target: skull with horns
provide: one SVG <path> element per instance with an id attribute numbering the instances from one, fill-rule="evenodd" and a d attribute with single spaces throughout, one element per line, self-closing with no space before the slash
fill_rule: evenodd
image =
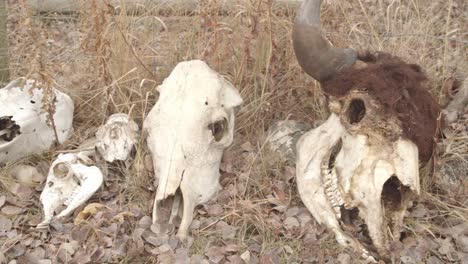
<path id="1" fill-rule="evenodd" d="M 390 257 L 391 238 L 395 240 L 399 239 L 405 213 L 411 199 L 420 193 L 419 176 L 419 161 L 426 161 L 431 157 L 436 133 L 438 116 L 440 111 L 438 105 L 426 87 L 426 77 L 419 66 L 405 63 L 397 57 L 384 53 L 357 52 L 352 49 L 333 48 L 322 35 L 320 27 L 320 10 L 321 0 L 305 0 L 298 12 L 293 31 L 293 40 L 294 50 L 299 63 L 303 70 L 321 83 L 322 89 L 327 96 L 331 114 L 325 123 L 303 135 L 297 143 L 296 173 L 299 193 L 303 201 L 316 220 L 333 231 L 339 244 L 353 248 L 369 260 L 374 260 L 365 247 L 351 235 L 346 233 L 343 227 L 348 226 L 359 219 L 365 222 L 369 236 L 376 251 L 383 258 Z"/>

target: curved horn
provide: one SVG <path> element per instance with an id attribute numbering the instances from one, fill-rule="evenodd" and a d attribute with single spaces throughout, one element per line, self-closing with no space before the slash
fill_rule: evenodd
<path id="1" fill-rule="evenodd" d="M 332 47 L 326 39 L 321 35 L 320 24 L 320 7 L 322 0 L 304 0 L 298 12 L 293 29 L 293 45 L 297 60 L 305 72 L 318 81 L 324 81 L 330 78 L 340 71 L 353 65 L 357 57 L 356 51 L 352 49 L 344 49 Z"/>

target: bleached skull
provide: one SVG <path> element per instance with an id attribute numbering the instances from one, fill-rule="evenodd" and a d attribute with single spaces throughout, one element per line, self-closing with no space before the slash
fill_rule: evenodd
<path id="1" fill-rule="evenodd" d="M 55 217 L 58 219 L 65 217 L 72 213 L 76 208 L 82 205 L 99 189 L 103 182 L 103 174 L 96 166 L 86 165 L 94 162 L 88 157 L 92 155 L 93 151 L 89 152 L 84 152 L 60 154 L 50 167 L 45 186 L 41 194 L 40 199 L 43 206 L 44 216 L 44 220 L 36 227 L 41 228 L 48 226 L 54 216 L 56 211 L 65 205 L 65 208 Z"/>
<path id="2" fill-rule="evenodd" d="M 138 125 L 132 120 L 131 120 L 127 114 L 120 113 L 114 114 L 109 117 L 105 125 L 101 126 L 96 133 L 96 148 L 106 161 L 111 162 L 115 160 L 126 161 L 128 158 L 134 146 L 138 139 Z"/>
<path id="3" fill-rule="evenodd" d="M 158 88 L 160 95 L 158 101 L 145 120 L 143 126 L 147 133 L 147 144 L 152 154 L 155 171 L 155 176 L 159 179 L 153 210 L 153 222 L 157 223 L 159 218 L 158 207 L 162 201 L 171 196 L 175 196 L 170 221 L 177 215 L 180 201 L 183 205 L 183 215 L 178 234 L 181 239 L 185 239 L 193 216 L 193 211 L 195 206 L 206 202 L 213 197 L 220 188 L 219 181 L 219 167 L 224 149 L 232 143 L 234 127 L 234 108 L 242 103 L 242 99 L 232 84 L 210 68 L 205 62 L 197 60 L 180 62 Z"/>
<path id="4" fill-rule="evenodd" d="M 48 113 L 43 110 L 43 90 L 38 87 L 34 80 L 27 80 L 21 78 L 11 82 L 4 88 L 0 90 L 0 164 L 16 160 L 29 155 L 40 153 L 49 149 L 52 144 L 58 139 L 58 143 L 61 143 L 68 139 L 72 133 L 72 127 L 74 106 L 73 102 L 69 96 L 59 91 L 54 89 L 55 97 L 55 112 L 53 116 L 53 124 L 48 123 Z"/>
<path id="5" fill-rule="evenodd" d="M 419 66 L 405 63 L 393 56 L 384 53 L 359 55 L 353 50 L 334 48 L 320 35 L 320 0 L 305 0 L 298 13 L 293 32 L 293 40 L 296 56 L 302 68 L 310 75 L 321 82 L 323 90 L 328 97 L 331 114 L 325 123 L 302 136 L 297 144 L 296 176 L 299 193 L 304 203 L 317 221 L 333 231 L 339 244 L 357 249 L 366 260 L 375 260 L 360 242 L 351 235 L 346 233 L 342 227 L 353 223 L 356 219 L 354 214 L 357 208 L 359 216 L 365 223 L 372 242 L 380 257 L 385 258 L 390 256 L 390 246 L 393 241 L 398 241 L 409 201 L 420 193 L 419 176 L 419 158 L 426 162 L 432 153 L 433 141 L 437 126 L 438 105 L 424 85 L 425 77 Z"/>

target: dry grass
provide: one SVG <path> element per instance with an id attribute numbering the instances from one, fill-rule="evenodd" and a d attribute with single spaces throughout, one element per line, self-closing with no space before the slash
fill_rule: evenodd
<path id="1" fill-rule="evenodd" d="M 268 198 L 274 186 L 284 174 L 283 164 L 275 159 L 264 146 L 265 133 L 269 126 L 276 120 L 297 119 L 311 123 L 326 118 L 328 113 L 317 83 L 303 73 L 297 63 L 292 48 L 290 34 L 294 14 L 293 10 L 273 9 L 268 1 L 252 0 L 246 6 L 238 6 L 227 15 L 219 16 L 219 7 L 214 0 L 202 1 L 194 14 L 187 16 L 173 12 L 170 17 L 163 16 L 157 10 L 141 11 L 135 16 L 127 16 L 125 6 L 120 7 L 121 14 L 115 14 L 103 6 L 96 5 L 93 9 L 85 8 L 80 15 L 62 16 L 51 14 L 37 16 L 26 10 L 22 4 L 12 6 L 10 22 L 12 52 L 11 71 L 13 76 L 31 76 L 55 85 L 72 96 L 76 106 L 74 126 L 76 131 L 71 140 L 59 149 L 71 149 L 91 137 L 110 114 L 118 112 L 129 113 L 140 126 L 145 116 L 157 99 L 155 88 L 180 60 L 205 59 L 210 66 L 228 78 L 240 91 L 245 103 L 237 114 L 235 142 L 226 153 L 225 163 L 231 165 L 237 177 L 232 184 L 237 191 L 233 203 L 225 205 L 224 220 L 238 228 L 236 240 L 244 249 L 253 240 L 262 243 L 261 253 L 289 244 L 291 251 L 284 250 L 280 253 L 283 263 L 297 262 L 300 255 L 307 250 L 299 237 L 288 237 L 276 234 L 265 217 L 271 205 Z M 467 20 L 463 13 L 467 11 L 468 5 L 464 0 L 437 1 L 423 0 L 396 1 L 338 0 L 325 5 L 323 24 L 331 41 L 337 46 L 386 51 L 423 66 L 430 79 L 434 94 L 442 105 L 449 101 L 443 88 L 446 78 L 468 72 Z M 466 197 L 461 201 L 443 192 L 434 192 L 441 166 L 449 160 L 456 160 L 463 166 L 468 166 L 467 136 L 462 129 L 456 131 L 444 144 L 444 148 L 435 160 L 434 165 L 422 169 L 424 192 L 420 200 L 461 221 L 467 221 Z M 138 147 L 134 163 L 129 172 L 117 168 L 127 202 L 137 204 L 149 215 L 153 193 L 152 176 L 143 168 L 148 154 L 143 138 Z M 212 232 L 208 228 L 195 234 L 195 240 L 190 253 L 203 255 Z M 286 188 L 287 206 L 301 205 L 293 182 Z M 333 237 L 329 237 L 320 247 L 321 255 L 335 255 L 341 251 L 335 248 Z M 0 169 L 0 181 L 5 190 L 10 180 L 7 167 Z M 20 162 L 50 161 L 54 156 L 52 152 Z M 249 207 L 242 206 L 244 201 L 249 201 Z M 416 223 L 408 223 L 411 230 Z M 432 228 L 428 220 L 428 233 Z M 246 142 L 253 147 L 246 148 Z"/>

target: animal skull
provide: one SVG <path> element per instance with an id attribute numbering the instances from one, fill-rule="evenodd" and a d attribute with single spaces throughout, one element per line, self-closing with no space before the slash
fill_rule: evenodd
<path id="1" fill-rule="evenodd" d="M 369 54 L 358 56 L 356 51 L 349 49 L 341 49 L 333 47 L 322 37 L 320 29 L 320 8 L 321 0 L 305 0 L 298 12 L 293 31 L 293 41 L 295 53 L 301 67 L 310 75 L 322 83 L 322 88 L 328 97 L 331 114 L 325 123 L 302 136 L 297 143 L 296 175 L 299 193 L 304 203 L 317 221 L 324 224 L 333 231 L 339 244 L 352 247 L 357 250 L 369 261 L 375 261 L 363 245 L 351 236 L 345 233 L 342 227 L 351 223 L 356 209 L 367 227 L 372 243 L 381 257 L 386 258 L 390 255 L 390 243 L 399 239 L 405 213 L 411 199 L 420 193 L 419 178 L 419 157 L 426 161 L 432 152 L 434 136 L 436 132 L 439 107 L 432 96 L 422 84 L 426 77 L 417 65 L 407 64 L 395 57 L 388 54 L 380 54 L 377 58 Z"/>
<path id="2" fill-rule="evenodd" d="M 36 227 L 41 228 L 48 226 L 54 216 L 55 211 L 62 206 L 67 206 L 57 216 L 57 220 L 67 216 L 71 213 L 78 207 L 85 203 L 99 188 L 103 182 L 103 175 L 99 169 L 95 166 L 89 166 L 84 164 L 93 162 L 89 157 L 94 151 L 89 152 L 85 152 L 60 154 L 50 167 L 45 187 L 41 194 L 40 199 L 43 206 L 44 216 L 44 220 Z"/>
<path id="3" fill-rule="evenodd" d="M 58 138 L 58 143 L 62 143 L 70 137 L 72 130 L 73 113 L 74 109 L 73 102 L 69 96 L 59 91 L 54 89 L 55 101 L 55 112 L 53 116 L 53 125 L 49 124 L 47 112 L 43 111 L 43 90 L 36 87 L 35 80 L 27 80 L 21 78 L 11 82 L 4 88 L 0 90 L 0 164 L 19 159 L 32 154 L 37 154 L 47 150 Z"/>
<path id="4" fill-rule="evenodd" d="M 174 196 L 173 206 L 169 223 L 177 215 L 182 195 L 183 214 L 178 233 L 180 239 L 185 239 L 193 217 L 193 211 L 195 206 L 206 202 L 213 197 L 220 188 L 219 181 L 219 167 L 224 149 L 232 143 L 234 127 L 234 108 L 242 103 L 242 99 L 232 84 L 214 71 L 203 61 L 194 60 L 179 63 L 170 74 L 158 88 L 160 95 L 158 101 L 145 120 L 143 126 L 148 135 L 147 144 L 152 154 L 155 174 L 159 181 L 153 209 L 153 223 L 158 223 L 159 217 L 158 208 L 161 202 L 169 197 Z"/>
<path id="5" fill-rule="evenodd" d="M 416 145 L 410 141 L 402 138 L 391 140 L 378 132 L 374 133 L 366 129 L 376 129 L 371 124 L 372 117 L 380 113 L 368 110 L 362 121 L 363 125 L 351 124 L 344 113 L 332 113 L 325 123 L 307 133 L 297 143 L 298 156 L 296 166 L 297 183 L 300 196 L 304 203 L 317 221 L 329 227 L 335 234 L 337 241 L 343 246 L 351 246 L 362 252 L 364 258 L 372 259 L 365 248 L 356 240 L 345 234 L 340 225 L 346 222 L 349 217 L 349 210 L 357 207 L 360 216 L 365 222 L 374 245 L 381 256 L 388 256 L 388 247 L 390 242 L 386 230 L 390 226 L 393 239 L 399 239 L 404 216 L 410 199 L 419 194 L 420 190 L 419 183 L 418 150 Z M 370 102 L 366 100 L 365 105 L 369 106 Z"/>
<path id="6" fill-rule="evenodd" d="M 108 162 L 112 162 L 116 160 L 126 161 L 128 158 L 138 138 L 138 125 L 125 114 L 121 113 L 110 115 L 105 125 L 101 126 L 96 133 L 96 149 L 103 157 Z"/>

